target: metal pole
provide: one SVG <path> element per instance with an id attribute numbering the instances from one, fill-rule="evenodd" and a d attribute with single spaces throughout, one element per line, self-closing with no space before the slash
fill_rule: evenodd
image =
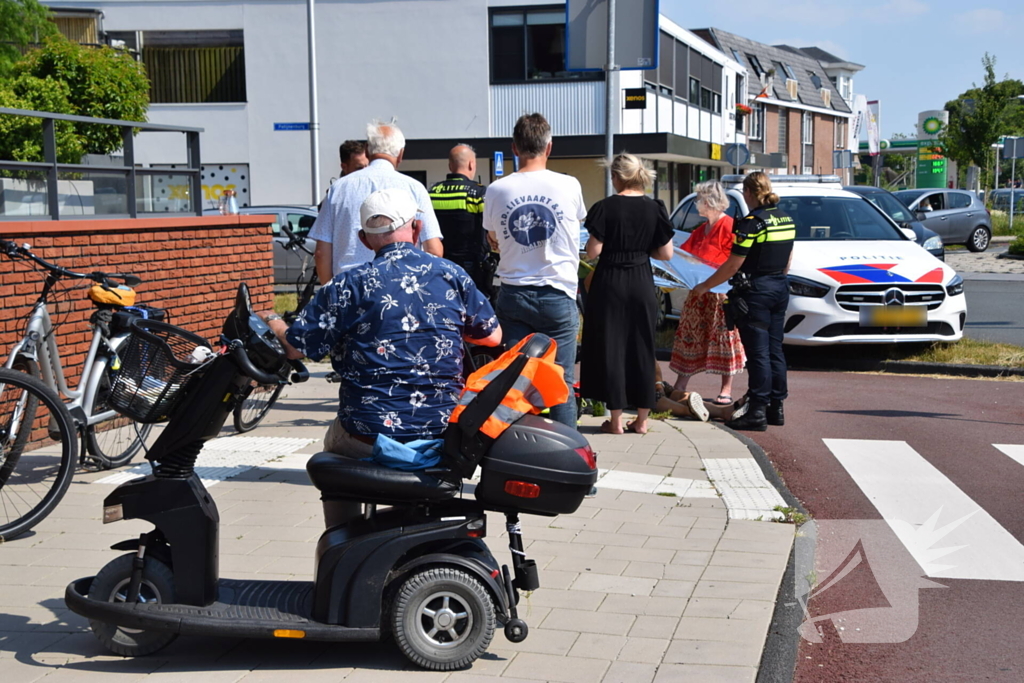
<path id="1" fill-rule="evenodd" d="M 307 0 L 308 47 L 309 95 L 310 99 L 309 111 L 311 157 L 311 203 L 316 206 L 319 202 L 319 128 L 317 83 L 315 29 L 314 0 Z"/>
<path id="2" fill-rule="evenodd" d="M 614 45 L 615 41 L 615 22 L 616 0 L 607 0 L 608 15 L 607 20 L 607 62 L 605 66 L 606 81 L 605 140 L 605 154 L 609 165 L 614 155 L 614 135 L 613 126 L 614 108 L 618 99 L 617 89 L 613 88 L 613 75 L 616 70 Z M 605 171 L 605 187 L 606 197 L 615 194 L 611 179 L 610 165 Z"/>

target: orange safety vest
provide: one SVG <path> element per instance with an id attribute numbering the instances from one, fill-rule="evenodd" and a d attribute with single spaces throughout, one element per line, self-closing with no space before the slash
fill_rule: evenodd
<path id="1" fill-rule="evenodd" d="M 499 405 L 481 426 L 480 431 L 492 438 L 496 438 L 514 422 L 527 413 L 538 414 L 547 408 L 564 403 L 568 399 L 569 391 L 564 379 L 563 369 L 555 363 L 557 344 L 553 339 L 551 345 L 544 357 L 529 358 L 518 379 Z M 457 405 L 450 416 L 449 423 L 457 423 L 460 415 L 474 398 L 481 391 L 520 355 L 520 349 L 531 339 L 529 335 L 514 347 L 470 375 Z"/>

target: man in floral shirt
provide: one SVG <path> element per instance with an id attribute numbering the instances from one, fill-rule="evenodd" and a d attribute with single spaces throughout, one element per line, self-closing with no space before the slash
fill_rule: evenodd
<path id="1" fill-rule="evenodd" d="M 377 434 L 382 433 L 400 442 L 441 436 L 463 388 L 462 373 L 463 339 L 485 346 L 497 346 L 502 333 L 493 310 L 465 270 L 453 263 L 415 248 L 421 227 L 414 198 L 404 189 L 394 188 L 373 192 L 361 206 L 359 240 L 376 254 L 372 261 L 340 274 L 321 288 L 290 329 L 272 315 L 267 322 L 287 346 L 290 357 L 308 357 L 317 361 L 330 353 L 332 365 L 341 377 L 339 413 L 325 436 L 325 450 L 353 457 L 369 457 Z"/>

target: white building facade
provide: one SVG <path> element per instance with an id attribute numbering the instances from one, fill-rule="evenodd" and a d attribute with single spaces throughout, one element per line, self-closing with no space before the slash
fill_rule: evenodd
<path id="1" fill-rule="evenodd" d="M 603 153 L 605 80 L 602 72 L 565 71 L 565 5 L 523 0 L 405 0 L 317 3 L 315 7 L 320 160 L 317 179 L 312 178 L 310 132 L 276 124 L 306 123 L 310 119 L 306 1 L 296 0 L 52 0 L 54 6 L 102 12 L 102 33 L 138 52 L 153 82 L 150 122 L 203 127 L 201 143 L 203 165 L 210 170 L 209 188 L 218 187 L 216 175 L 244 185 L 243 204 L 309 204 L 313 196 L 322 196 L 339 171 L 338 146 L 347 139 L 362 139 L 368 120 L 395 118 L 409 141 L 402 169 L 429 185 L 444 178 L 448 148 L 463 141 L 477 148 L 481 183 L 493 180 L 493 152 L 504 152 L 506 173 L 513 171 L 510 141 L 512 126 L 520 114 L 539 110 L 551 122 L 556 140 L 551 168 L 580 177 L 589 204 L 603 196 L 603 174 L 595 162 Z M 745 139 L 737 130 L 734 106 L 743 90 L 744 67 L 662 15 L 658 69 L 615 73 L 610 81 L 620 101 L 613 122 L 616 150 L 626 149 L 653 160 L 659 173 L 656 194 L 671 207 L 697 182 L 727 172 L 722 146 Z M 145 166 L 184 163 L 183 144 L 171 134 L 138 137 L 137 161 Z M 647 88 L 647 109 L 624 110 L 624 88 Z M 213 206 L 217 193 L 209 189 L 203 207 Z"/>

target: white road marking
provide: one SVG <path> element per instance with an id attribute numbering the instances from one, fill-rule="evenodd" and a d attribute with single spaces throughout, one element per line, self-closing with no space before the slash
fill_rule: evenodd
<path id="1" fill-rule="evenodd" d="M 904 441 L 824 439 L 826 445 L 851 476 L 929 577 L 985 580 L 1024 581 L 1024 546 L 949 479 Z"/>
<path id="2" fill-rule="evenodd" d="M 207 488 L 257 467 L 265 466 L 274 467 L 276 462 L 317 440 L 304 438 L 230 436 L 213 439 L 206 443 L 197 460 L 195 470 Z M 151 473 L 151 465 L 147 462 L 118 473 L 96 480 L 92 484 L 117 485 Z M 304 455 L 300 467 L 308 457 Z"/>
<path id="3" fill-rule="evenodd" d="M 993 444 L 993 446 L 1020 464 L 1024 466 L 1024 445 L 1002 444 Z"/>

